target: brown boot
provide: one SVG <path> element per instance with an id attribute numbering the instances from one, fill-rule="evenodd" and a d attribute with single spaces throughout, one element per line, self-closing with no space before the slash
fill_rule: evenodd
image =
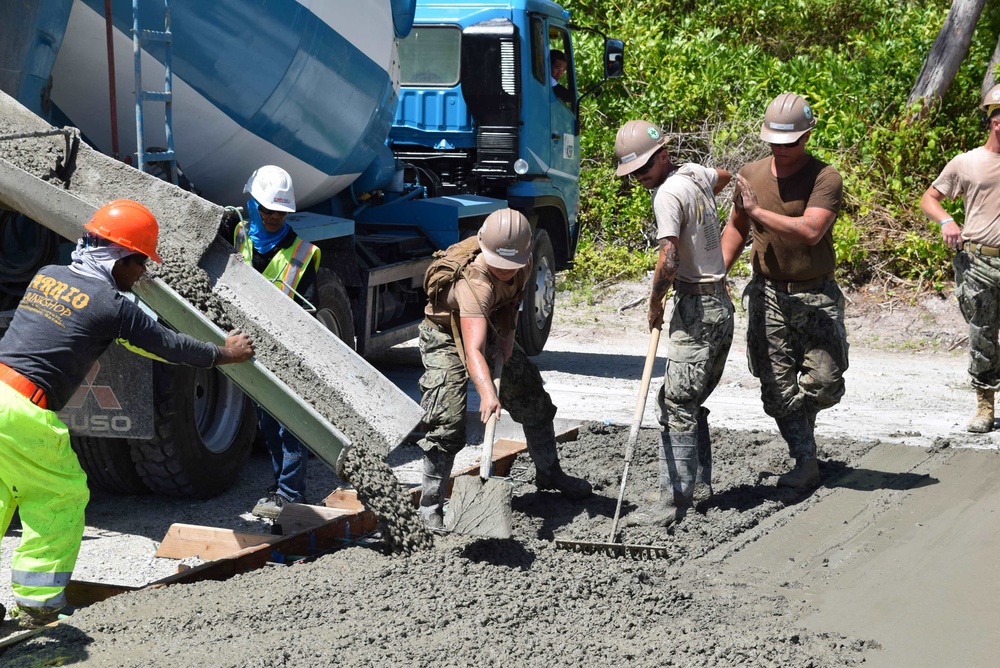
<path id="1" fill-rule="evenodd" d="M 968 432 L 981 433 L 986 433 L 993 430 L 995 417 L 994 404 L 995 394 L 994 390 L 976 388 L 977 406 L 976 412 L 968 423 L 966 428 Z"/>

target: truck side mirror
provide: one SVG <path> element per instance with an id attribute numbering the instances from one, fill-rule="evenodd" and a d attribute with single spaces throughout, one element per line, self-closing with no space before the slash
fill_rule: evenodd
<path id="1" fill-rule="evenodd" d="M 605 79 L 611 79 L 620 78 L 624 72 L 624 44 L 622 40 L 616 39 L 605 39 L 604 60 Z"/>

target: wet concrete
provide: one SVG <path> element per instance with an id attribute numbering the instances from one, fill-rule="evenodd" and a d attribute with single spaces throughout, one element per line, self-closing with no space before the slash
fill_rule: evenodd
<path id="1" fill-rule="evenodd" d="M 775 488 L 773 475 L 789 467 L 785 445 L 775 433 L 713 429 L 716 495 L 672 528 L 625 527 L 624 540 L 665 546 L 667 558 L 640 560 L 556 549 L 553 538 L 568 535 L 587 540 L 606 540 L 617 496 L 627 429 L 591 423 L 582 428 L 579 439 L 559 446 L 565 470 L 586 476 L 595 486 L 595 496 L 577 503 L 534 489 L 534 468 L 525 456 L 515 464 L 514 539 L 500 540 L 455 536 L 435 537 L 433 548 L 404 555 L 355 546 L 304 564 L 271 567 L 218 583 L 201 583 L 125 594 L 77 612 L 65 625 L 1 655 L 5 666 L 31 666 L 82 661 L 95 666 L 203 666 L 208 655 L 213 666 L 427 665 L 624 666 L 831 666 L 860 664 L 879 639 L 804 628 L 798 621 L 802 611 L 793 591 L 763 594 L 753 581 L 721 576 L 725 560 L 767 531 L 817 507 L 830 495 L 836 479 L 854 468 L 878 443 L 819 438 L 824 488 L 801 492 Z M 657 429 L 641 429 L 626 495 L 626 519 L 649 501 L 656 476 Z"/>

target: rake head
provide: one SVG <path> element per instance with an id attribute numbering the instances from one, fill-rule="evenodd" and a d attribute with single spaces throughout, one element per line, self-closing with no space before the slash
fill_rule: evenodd
<path id="1" fill-rule="evenodd" d="M 669 555 L 667 548 L 663 546 L 639 545 L 620 543 L 602 542 L 580 541 L 561 539 L 556 539 L 555 543 L 557 548 L 585 554 L 603 554 L 613 557 L 620 557 L 624 556 L 636 559 L 650 559 L 665 558 Z"/>

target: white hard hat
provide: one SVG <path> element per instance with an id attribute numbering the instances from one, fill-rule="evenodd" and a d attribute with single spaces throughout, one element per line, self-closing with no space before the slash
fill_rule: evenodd
<path id="1" fill-rule="evenodd" d="M 267 209 L 285 212 L 295 212 L 296 208 L 295 198 L 291 176 L 283 168 L 273 165 L 265 165 L 254 171 L 244 188 L 244 193 L 248 193 L 261 205 Z"/>

